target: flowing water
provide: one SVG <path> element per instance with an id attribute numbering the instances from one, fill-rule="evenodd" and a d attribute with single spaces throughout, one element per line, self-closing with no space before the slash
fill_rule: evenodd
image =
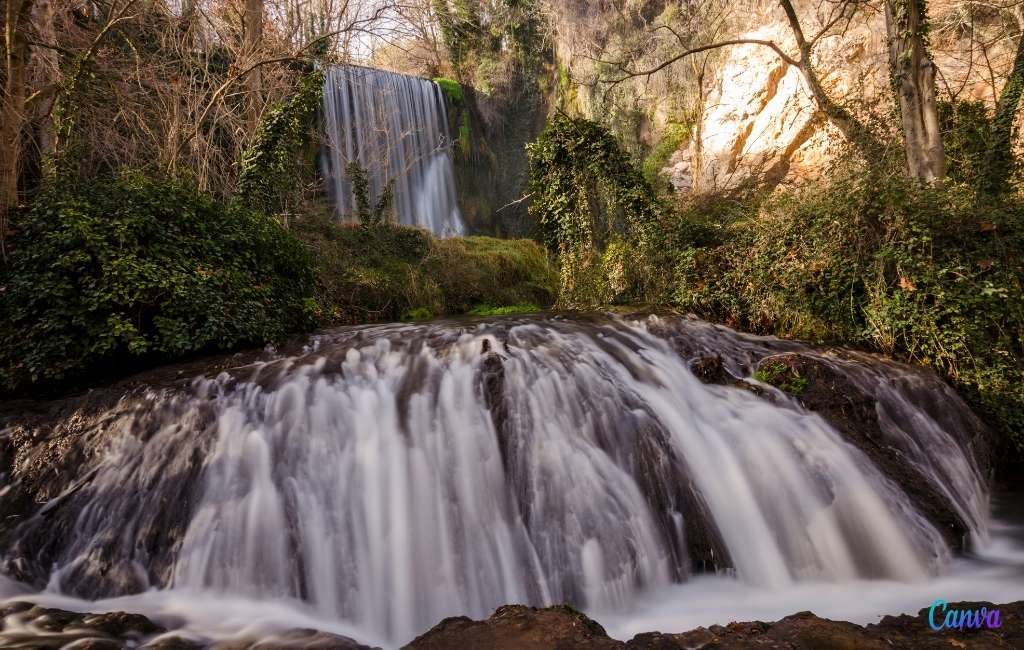
<path id="1" fill-rule="evenodd" d="M 351 219 L 357 213 L 351 181 L 345 168 L 354 161 L 367 171 L 371 207 L 390 183 L 393 189 L 392 207 L 397 223 L 425 228 L 440 236 L 462 235 L 464 228 L 457 201 L 450 151 L 450 139 L 445 100 L 441 88 L 431 81 L 405 75 L 355 66 L 333 66 L 327 70 L 323 103 L 325 142 L 321 158 L 323 173 L 338 216 Z"/>
<path id="2" fill-rule="evenodd" d="M 129 400 L 97 420 L 98 451 L 80 472 L 83 479 L 18 527 L 3 566 L 25 572 L 26 561 L 42 553 L 52 565 L 47 589 L 32 599 L 71 609 L 139 611 L 210 638 L 309 626 L 389 647 L 404 643 L 448 615 L 486 616 L 502 603 L 573 603 L 596 616 L 622 638 L 644 630 L 682 631 L 698 625 L 785 615 L 802 609 L 864 623 L 883 613 L 915 611 L 939 597 L 1008 600 L 1024 597 L 1024 555 L 1009 523 L 989 521 L 989 496 L 965 431 L 970 415 L 949 388 L 920 372 L 871 357 L 814 352 L 795 343 L 745 336 L 695 320 L 652 318 L 522 318 L 340 329 L 314 338 L 303 352 L 196 380 L 186 393 L 154 392 Z M 919 512 L 911 498 L 833 427 L 780 392 L 703 384 L 688 363 L 711 352 L 736 377 L 750 377 L 758 359 L 798 351 L 827 363 L 873 396 L 885 440 L 968 526 L 972 556 L 954 559 L 945 536 Z"/>

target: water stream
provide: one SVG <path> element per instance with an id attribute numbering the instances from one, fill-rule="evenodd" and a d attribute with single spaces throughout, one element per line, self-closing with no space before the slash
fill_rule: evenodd
<path id="1" fill-rule="evenodd" d="M 840 619 L 868 622 L 885 613 L 915 611 L 939 597 L 1008 600 L 1024 598 L 1024 552 L 1012 520 L 990 520 L 987 486 L 959 423 L 972 416 L 951 391 L 921 372 L 863 355 L 838 355 L 677 318 L 537 318 L 345 328 L 314 337 L 303 353 L 196 380 L 186 393 L 152 391 L 97 419 L 95 452 L 79 484 L 18 527 L 13 547 L 1 550 L 7 568 L 44 554 L 52 564 L 47 589 L 30 597 L 66 609 L 139 611 L 209 639 L 311 626 L 387 647 L 401 645 L 448 615 L 486 616 L 500 604 L 570 602 L 594 615 L 619 639 L 647 630 L 682 631 L 698 625 L 779 616 L 806 609 Z M 736 377 L 750 377 L 759 358 L 795 351 L 831 364 L 874 397 L 884 437 L 969 528 L 971 554 L 954 559 L 949 539 L 927 519 L 903 489 L 827 422 L 779 392 L 702 384 L 688 362 L 713 352 Z M 9 597 L 21 587 L 4 582 Z"/>

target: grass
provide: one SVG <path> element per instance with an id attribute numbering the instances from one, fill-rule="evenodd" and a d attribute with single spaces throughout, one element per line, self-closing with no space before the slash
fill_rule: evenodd
<path id="1" fill-rule="evenodd" d="M 478 305 L 466 313 L 473 316 L 502 316 L 519 314 L 534 313 L 544 311 L 544 309 L 533 303 L 524 303 L 500 307 L 496 307 L 485 304 Z"/>

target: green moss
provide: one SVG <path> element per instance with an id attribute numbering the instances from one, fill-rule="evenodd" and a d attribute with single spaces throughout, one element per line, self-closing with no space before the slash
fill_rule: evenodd
<path id="1" fill-rule="evenodd" d="M 478 305 L 469 311 L 467 315 L 478 316 L 500 316 L 540 312 L 544 310 L 536 304 L 528 303 L 519 304 L 502 307 L 496 307 L 484 304 Z"/>
<path id="2" fill-rule="evenodd" d="M 293 230 L 310 248 L 317 263 L 319 315 L 323 324 L 357 323 L 405 319 L 416 320 L 467 313 L 478 305 L 492 305 L 498 308 L 526 304 L 549 306 L 553 303 L 557 286 L 557 276 L 542 248 L 530 240 L 505 240 L 483 237 L 436 239 L 423 230 L 388 225 L 371 228 L 337 225 L 327 213 L 303 216 L 294 223 Z"/>
<path id="3" fill-rule="evenodd" d="M 759 381 L 776 387 L 785 392 L 799 397 L 806 390 L 808 383 L 807 379 L 783 363 L 771 363 L 755 371 L 754 378 Z"/>
<path id="4" fill-rule="evenodd" d="M 430 307 L 417 307 L 407 311 L 403 316 L 401 320 L 408 321 L 422 321 L 437 318 L 437 313 L 436 315 Z"/>
<path id="5" fill-rule="evenodd" d="M 462 119 L 460 125 L 458 135 L 458 141 L 457 145 L 464 159 L 468 159 L 471 148 L 471 140 L 470 119 L 468 111 L 463 111 Z"/>
<path id="6" fill-rule="evenodd" d="M 449 102 L 453 107 L 460 108 L 464 105 L 465 99 L 463 88 L 459 82 L 452 79 L 441 77 L 433 78 L 433 82 L 439 86 Z"/>
<path id="7" fill-rule="evenodd" d="M 655 188 L 661 191 L 667 191 L 671 188 L 662 171 L 668 164 L 672 156 L 690 136 L 690 126 L 678 123 L 668 124 L 660 141 L 652 149 L 643 162 L 642 168 L 645 179 Z"/>

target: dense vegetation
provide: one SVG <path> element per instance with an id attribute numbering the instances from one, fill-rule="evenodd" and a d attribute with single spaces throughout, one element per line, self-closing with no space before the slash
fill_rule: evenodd
<path id="1" fill-rule="evenodd" d="M 642 300 L 650 291 L 656 273 L 658 223 L 659 213 L 651 188 L 629 157 L 620 148 L 609 130 L 593 122 L 559 114 L 554 116 L 536 142 L 529 145 L 531 210 L 542 239 L 549 250 L 561 258 L 561 303 L 567 307 L 590 307 L 610 303 Z"/>
<path id="2" fill-rule="evenodd" d="M 271 341 L 312 326 L 315 308 L 313 271 L 310 258 L 299 241 L 286 231 L 277 219 L 248 208 L 220 203 L 181 182 L 154 180 L 141 174 L 125 174 L 68 187 L 56 188 L 39 197 L 18 221 L 19 228 L 0 282 L 5 295 L 0 305 L 0 378 L 6 388 L 76 379 L 88 372 L 103 374 L 112 367 L 130 368 L 199 351 L 222 350 Z"/>
<path id="3" fill-rule="evenodd" d="M 748 205 L 702 226 L 714 229 L 705 244 L 681 246 L 670 301 L 677 307 L 751 331 L 863 347 L 916 363 L 930 365 L 948 377 L 1024 446 L 1024 341 L 1021 337 L 1024 308 L 1024 201 L 1014 195 L 997 201 L 980 199 L 964 187 L 924 188 L 900 176 L 881 177 L 850 171 L 836 178 L 782 194 L 752 210 Z"/>

